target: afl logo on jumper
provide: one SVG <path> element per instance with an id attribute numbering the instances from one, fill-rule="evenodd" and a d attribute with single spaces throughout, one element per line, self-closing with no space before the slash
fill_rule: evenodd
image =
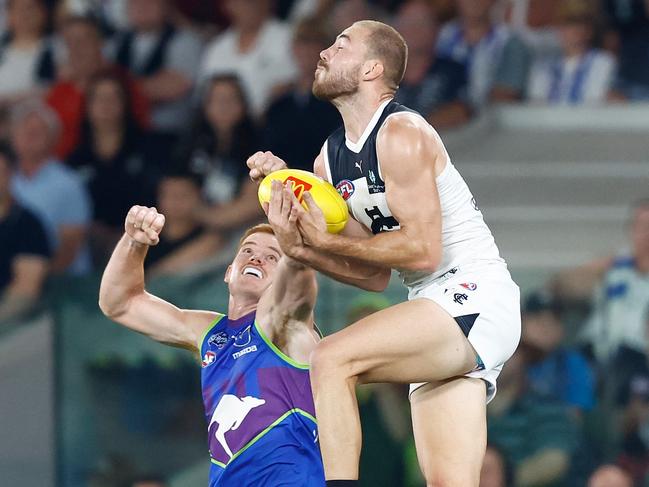
<path id="1" fill-rule="evenodd" d="M 336 186 L 337 190 L 344 200 L 348 200 L 354 193 L 355 189 L 353 182 L 349 180 L 341 180 Z"/>
<path id="2" fill-rule="evenodd" d="M 214 363 L 214 362 L 216 358 L 216 354 L 215 353 L 211 351 L 207 351 L 204 356 L 201 364 L 203 369 L 204 368 L 205 368 Z"/>

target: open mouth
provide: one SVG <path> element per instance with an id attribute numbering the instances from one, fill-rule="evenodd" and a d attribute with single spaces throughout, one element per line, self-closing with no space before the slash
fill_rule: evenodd
<path id="1" fill-rule="evenodd" d="M 262 280 L 263 274 L 261 270 L 254 267 L 248 266 L 243 269 L 242 275 L 250 275 L 255 277 Z"/>

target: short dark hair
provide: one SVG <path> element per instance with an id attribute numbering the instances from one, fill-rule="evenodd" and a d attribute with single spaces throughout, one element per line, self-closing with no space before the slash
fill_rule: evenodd
<path id="1" fill-rule="evenodd" d="M 172 179 L 180 179 L 185 180 L 190 182 L 198 189 L 202 188 L 203 184 L 203 177 L 199 174 L 191 170 L 185 166 L 180 165 L 172 167 L 164 173 L 161 180 Z"/>
<path id="2" fill-rule="evenodd" d="M 396 91 L 404 76 L 407 64 L 408 50 L 407 44 L 399 32 L 392 27 L 379 21 L 366 20 L 356 22 L 356 24 L 370 31 L 366 40 L 367 52 L 370 58 L 376 57 L 383 62 L 386 82 L 390 89 Z"/>

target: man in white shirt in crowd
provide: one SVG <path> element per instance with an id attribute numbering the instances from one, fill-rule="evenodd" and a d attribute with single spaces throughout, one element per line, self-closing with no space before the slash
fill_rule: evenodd
<path id="1" fill-rule="evenodd" d="M 290 27 L 272 18 L 271 0 L 225 0 L 225 9 L 232 22 L 231 27 L 214 39 L 207 48 L 202 63 L 200 76 L 204 80 L 216 74 L 235 73 L 242 81 L 254 115 L 261 115 L 267 106 L 275 91 L 294 80 L 297 75 L 297 70 L 292 57 Z"/>
<path id="2" fill-rule="evenodd" d="M 531 59 L 530 50 L 505 24 L 493 24 L 492 15 L 497 0 L 457 0 L 459 16 L 458 20 L 447 23 L 440 32 L 437 44 L 438 56 L 449 58 L 464 65 L 467 69 L 468 83 L 468 97 L 473 106 L 478 108 L 490 101 L 501 102 L 521 101 L 525 91 Z"/>

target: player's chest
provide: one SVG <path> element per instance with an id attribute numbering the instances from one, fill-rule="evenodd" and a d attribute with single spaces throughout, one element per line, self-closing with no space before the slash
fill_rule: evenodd
<path id="1" fill-rule="evenodd" d="M 262 340 L 255 331 L 254 325 L 250 324 L 238 329 L 216 329 L 208 336 L 201 363 L 204 375 L 212 375 L 216 373 L 225 373 L 233 370 L 244 370 L 253 366 L 261 358 L 260 356 L 263 351 Z"/>

